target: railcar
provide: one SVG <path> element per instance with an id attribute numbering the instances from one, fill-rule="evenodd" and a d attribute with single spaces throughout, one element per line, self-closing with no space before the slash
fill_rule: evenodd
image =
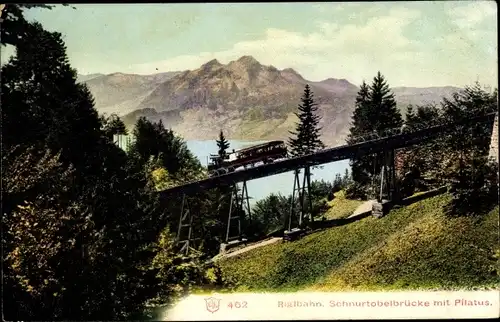
<path id="1" fill-rule="evenodd" d="M 218 155 L 210 155 L 210 162 L 208 165 L 209 176 L 215 176 L 227 173 L 232 172 L 241 167 L 245 168 L 250 167 L 254 167 L 256 164 L 261 162 L 265 164 L 273 162 L 278 159 L 287 158 L 288 154 L 286 146 L 283 141 L 272 141 L 249 147 L 228 153 L 222 161 Z"/>

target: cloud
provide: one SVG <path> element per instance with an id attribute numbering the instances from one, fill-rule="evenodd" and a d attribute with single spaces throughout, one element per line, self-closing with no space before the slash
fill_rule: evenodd
<path id="1" fill-rule="evenodd" d="M 292 67 L 311 80 L 319 80 L 338 75 L 348 75 L 354 78 L 362 79 L 367 72 L 371 75 L 376 74 L 375 64 L 379 67 L 389 66 L 394 63 L 394 59 L 389 57 L 394 52 L 410 52 L 416 48 L 416 43 L 407 38 L 404 34 L 405 27 L 420 16 L 419 11 L 402 8 L 393 8 L 383 16 L 373 17 L 360 25 L 354 24 L 341 25 L 324 21 L 317 22 L 318 29 L 307 34 L 291 31 L 272 28 L 268 29 L 261 39 L 239 42 L 229 49 L 217 52 L 205 52 L 194 55 L 184 55 L 163 61 L 130 66 L 139 73 L 153 73 L 157 67 L 159 71 L 194 69 L 207 61 L 215 58 L 223 63 L 227 63 L 244 55 L 251 55 L 264 64 L 282 68 Z"/>
<path id="2" fill-rule="evenodd" d="M 360 7 L 360 5 L 364 3 L 360 2 L 350 2 L 338 3 L 333 2 L 335 3 L 322 3 L 314 4 L 313 7 L 318 13 L 325 14 L 332 14 L 339 13 L 347 9 Z"/>
<path id="3" fill-rule="evenodd" d="M 497 82 L 496 55 L 497 42 L 495 29 L 483 27 L 471 27 L 467 29 L 454 28 L 451 32 L 437 34 L 420 38 L 407 36 L 406 31 L 419 24 L 409 25 L 415 22 L 425 23 L 425 18 L 419 10 L 394 6 L 382 14 L 374 14 L 358 23 L 336 21 L 319 19 L 316 23 L 316 28 L 306 33 L 274 28 L 270 28 L 258 39 L 239 42 L 229 48 L 219 51 L 177 56 L 163 61 L 133 65 L 128 72 L 147 74 L 164 71 L 195 69 L 209 60 L 216 59 L 223 63 L 227 63 L 244 55 L 252 55 L 263 64 L 272 65 L 280 69 L 292 67 L 308 80 L 317 81 L 331 77 L 346 78 L 353 83 L 359 85 L 363 80 L 370 81 L 377 71 L 381 71 L 392 86 L 444 86 L 449 85 L 462 86 L 475 80 L 478 74 L 486 83 L 496 86 Z M 464 13 L 463 9 L 456 8 L 443 17 L 458 23 L 459 13 Z M 472 11 L 476 17 L 471 20 L 478 21 L 479 12 L 490 14 L 483 6 L 481 10 Z"/>
<path id="4" fill-rule="evenodd" d="M 491 20 L 486 24 L 481 24 L 490 18 L 496 16 L 497 10 L 496 3 L 492 1 L 475 1 L 461 6 L 449 8 L 447 13 L 450 18 L 452 23 L 458 28 L 452 33 L 444 37 L 442 46 L 449 49 L 450 51 L 466 53 L 472 50 L 478 51 L 482 51 L 483 55 L 490 57 L 496 56 L 498 44 L 497 37 L 497 21 L 492 22 Z M 477 43 L 484 43 L 479 47 Z"/>
<path id="5" fill-rule="evenodd" d="M 448 10 L 448 14 L 456 25 L 461 28 L 470 28 L 480 23 L 488 17 L 496 15 L 497 11 L 496 3 L 493 1 L 475 1 L 463 6 L 454 7 Z"/>

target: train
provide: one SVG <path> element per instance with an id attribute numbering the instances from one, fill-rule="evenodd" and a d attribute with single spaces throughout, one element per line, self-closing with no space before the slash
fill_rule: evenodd
<path id="1" fill-rule="evenodd" d="M 237 150 L 232 149 L 232 152 L 226 154 L 226 155 L 223 161 L 220 156 L 216 154 L 210 154 L 210 161 L 207 168 L 210 177 L 224 174 L 235 171 L 242 166 L 244 168 L 253 167 L 260 162 L 264 164 L 272 163 L 276 160 L 286 158 L 288 157 L 288 151 L 284 141 L 280 141 L 276 140 L 253 146 Z"/>

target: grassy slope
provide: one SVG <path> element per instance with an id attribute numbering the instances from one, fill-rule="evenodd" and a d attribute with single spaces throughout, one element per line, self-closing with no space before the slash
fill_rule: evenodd
<path id="1" fill-rule="evenodd" d="M 345 199 L 345 194 L 343 190 L 334 193 L 335 197 L 332 201 L 327 202 L 330 208 L 323 216 L 328 220 L 333 219 L 339 219 L 346 218 L 351 215 L 355 209 L 365 201 Z"/>
<path id="2" fill-rule="evenodd" d="M 480 220 L 464 218 L 452 219 L 445 219 L 441 212 L 442 207 L 449 199 L 449 195 L 440 195 L 394 211 L 379 220 L 371 217 L 350 224 L 325 230 L 305 237 L 298 241 L 290 243 L 279 242 L 270 246 L 262 247 L 220 262 L 223 273 L 229 279 L 240 282 L 237 290 L 265 291 L 323 290 L 327 291 L 342 290 L 441 288 L 465 288 L 473 285 L 484 286 L 498 284 L 499 278 L 494 272 L 494 266 L 499 263 L 491 258 L 494 248 L 498 246 L 498 207 Z"/>

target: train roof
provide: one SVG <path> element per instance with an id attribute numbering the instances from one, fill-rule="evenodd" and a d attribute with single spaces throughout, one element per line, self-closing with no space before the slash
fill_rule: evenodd
<path id="1" fill-rule="evenodd" d="M 256 145 L 241 149 L 235 151 L 235 153 L 243 152 L 254 149 L 270 145 L 283 144 L 284 142 L 285 141 L 275 140 L 273 141 L 268 141 L 268 142 Z"/>

